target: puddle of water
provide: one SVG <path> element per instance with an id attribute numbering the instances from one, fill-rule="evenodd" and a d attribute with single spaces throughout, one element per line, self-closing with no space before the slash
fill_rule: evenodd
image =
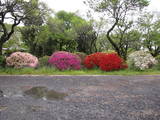
<path id="1" fill-rule="evenodd" d="M 40 86 L 38 87 L 34 87 L 24 92 L 24 94 L 28 95 L 32 97 L 40 99 L 41 98 L 45 98 L 49 100 L 60 99 L 62 99 L 66 96 L 68 95 L 65 93 L 58 92 L 53 90 L 49 90 L 45 87 Z"/>
<path id="2" fill-rule="evenodd" d="M 0 112 L 5 110 L 9 107 L 6 106 L 0 106 Z"/>
<path id="3" fill-rule="evenodd" d="M 51 90 L 47 92 L 46 97 L 46 98 L 51 100 L 54 99 L 62 99 L 66 96 L 68 95 L 65 93 L 60 93 L 53 90 Z"/>
<path id="4" fill-rule="evenodd" d="M 38 87 L 34 87 L 24 92 L 26 95 L 29 95 L 35 98 L 40 98 L 44 97 L 47 92 L 48 91 L 46 87 L 40 87 L 42 86 Z"/>

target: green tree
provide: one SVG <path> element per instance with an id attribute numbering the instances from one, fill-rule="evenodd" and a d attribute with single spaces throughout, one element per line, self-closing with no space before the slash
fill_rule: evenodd
<path id="1" fill-rule="evenodd" d="M 34 10 L 31 13 L 27 15 L 27 19 L 23 20 L 24 25 L 25 25 L 21 30 L 22 37 L 22 41 L 28 46 L 30 53 L 31 53 L 38 56 L 41 54 L 41 45 L 40 47 L 38 42 L 39 42 L 38 38 L 39 39 L 38 35 L 43 33 L 40 31 L 42 30 L 43 32 L 43 28 L 41 27 L 46 21 L 49 15 L 49 14 L 51 11 L 44 3 L 39 1 L 40 0 L 30 0 L 31 4 L 35 5 L 34 6 Z M 26 12 L 29 8 L 29 6 L 25 6 L 24 9 Z"/>
<path id="2" fill-rule="evenodd" d="M 89 54 L 97 51 L 96 42 L 97 38 L 97 34 L 93 27 L 93 26 L 92 22 L 88 21 L 87 21 L 74 13 L 68 13 L 64 11 L 59 11 L 56 15 L 57 18 L 63 21 L 63 24 L 66 29 L 67 30 L 71 29 L 70 30 L 74 31 L 75 35 L 74 41 L 77 43 L 77 51 L 82 52 Z"/>
<path id="3" fill-rule="evenodd" d="M 92 24 L 74 13 L 70 13 L 63 11 L 58 11 L 60 12 L 56 13 L 54 17 L 48 17 L 45 23 L 44 24 L 40 26 L 31 24 L 24 27 L 21 32 L 23 40 L 30 49 L 30 52 L 38 56 L 50 55 L 55 51 L 67 51 L 74 52 L 78 50 L 78 51 L 82 52 L 91 53 L 95 51 L 96 47 L 96 42 L 95 44 L 96 38 L 96 33 L 93 28 Z"/>
<path id="4" fill-rule="evenodd" d="M 150 13 L 146 13 L 148 14 L 144 14 L 139 20 L 140 30 L 141 31 L 143 35 L 142 40 L 143 38 L 143 44 L 144 48 L 148 48 L 148 49 L 152 55 L 153 56 L 155 57 L 159 55 L 160 53 L 160 28 L 159 30 L 160 26 L 160 22 L 159 15 L 156 19 L 156 16 Z"/>
<path id="5" fill-rule="evenodd" d="M 77 50 L 80 52 L 85 52 L 83 53 L 90 54 L 96 52 L 97 52 L 97 44 L 96 46 L 97 38 L 97 34 L 95 30 L 93 28 L 92 24 L 86 23 L 87 24 L 82 24 L 82 25 L 77 27 L 76 31 L 78 36 L 77 36 L 76 40 L 78 44 Z"/>
<path id="6" fill-rule="evenodd" d="M 138 49 L 139 45 L 138 45 L 141 41 L 140 42 L 141 34 L 140 35 L 139 31 L 136 30 L 134 23 L 131 21 L 127 23 L 127 20 L 124 24 L 124 22 L 120 23 L 115 27 L 114 32 L 111 36 L 112 38 L 115 42 L 120 51 L 120 55 L 126 60 L 127 58 L 128 52 L 130 52 L 130 50 L 137 49 Z"/>
<path id="7" fill-rule="evenodd" d="M 109 26 L 111 26 L 108 30 L 106 35 L 108 40 L 111 44 L 116 52 L 122 57 L 125 59 L 126 59 L 126 57 L 123 49 L 119 48 L 120 45 L 117 44 L 112 37 L 112 34 L 117 26 L 119 26 L 119 24 L 121 24 L 125 26 L 125 23 L 128 23 L 127 19 L 128 19 L 129 14 L 134 11 L 136 11 L 143 8 L 143 7 L 148 6 L 148 0 L 87 0 L 89 1 L 85 2 L 87 4 L 93 9 L 98 12 L 105 13 L 109 16 L 107 17 L 112 21 L 112 25 Z"/>
<path id="8" fill-rule="evenodd" d="M 34 25 L 35 26 L 39 26 L 43 25 L 46 21 L 49 15 L 52 11 L 52 10 L 48 8 L 48 7 L 45 3 L 40 1 L 41 0 L 30 0 L 30 5 L 31 3 L 33 7 L 34 5 L 34 10 L 33 10 L 28 14 L 26 15 L 26 19 L 23 20 L 24 25 L 26 26 L 30 26 Z M 24 11 L 28 11 L 30 8 L 31 7 L 27 5 L 25 6 L 24 7 Z"/>
<path id="9" fill-rule="evenodd" d="M 20 29 L 22 37 L 21 37 L 23 42 L 27 45 L 25 46 L 28 46 L 29 50 L 29 52 L 35 55 L 36 55 L 37 50 L 36 52 L 36 50 L 38 42 L 38 38 L 39 30 L 40 30 L 39 26 L 35 26 L 31 25 L 33 26 L 25 26 Z"/>
<path id="10" fill-rule="evenodd" d="M 48 25 L 49 30 L 52 34 L 54 42 L 55 40 L 56 42 L 58 47 L 57 51 L 58 50 L 62 51 L 63 50 L 72 52 L 76 50 L 77 44 L 75 40 L 76 34 L 73 28 L 66 28 L 66 21 L 56 18 L 50 18 L 48 21 L 47 25 Z"/>
<path id="11" fill-rule="evenodd" d="M 2 50 L 4 43 L 10 39 L 14 32 L 16 27 L 17 26 L 25 19 L 26 19 L 28 14 L 29 14 L 34 10 L 34 6 L 30 1 L 20 0 L 2 0 L 4 1 L 0 1 L 0 34 L 1 32 L 0 41 L 0 55 L 2 54 Z M 6 23 L 8 22 L 9 20 L 10 22 L 11 27 L 8 28 Z M 29 6 L 28 9 L 29 10 L 24 10 L 24 6 Z"/>
<path id="12" fill-rule="evenodd" d="M 18 30 L 22 27 L 16 27 L 15 31 L 8 41 L 5 42 L 3 46 L 3 47 L 5 50 L 4 49 L 3 54 L 8 55 L 10 55 L 12 52 L 17 51 L 27 51 L 28 49 L 24 42 L 23 42 L 21 38 L 22 36 L 20 31 Z M 9 27 L 11 26 L 9 25 L 8 25 Z"/>

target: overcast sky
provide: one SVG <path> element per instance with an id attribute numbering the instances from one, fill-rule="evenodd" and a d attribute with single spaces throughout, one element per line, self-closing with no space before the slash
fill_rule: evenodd
<path id="1" fill-rule="evenodd" d="M 76 12 L 77 10 L 82 14 L 80 15 L 85 15 L 85 14 L 87 10 L 87 6 L 83 4 L 83 1 L 85 0 L 41 0 L 46 3 L 47 3 L 50 8 L 51 8 L 56 12 L 62 10 L 68 11 L 71 12 Z M 159 11 L 160 13 L 160 0 L 149 0 L 151 1 L 149 7 L 147 8 L 151 11 Z"/>

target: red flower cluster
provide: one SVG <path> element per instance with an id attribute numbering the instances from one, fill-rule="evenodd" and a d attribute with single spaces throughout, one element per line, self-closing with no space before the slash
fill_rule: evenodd
<path id="1" fill-rule="evenodd" d="M 105 55 L 105 53 L 98 52 L 87 56 L 86 57 L 84 61 L 84 64 L 86 68 L 91 69 L 97 66 L 98 68 L 99 64 L 99 63 L 101 59 L 101 57 Z"/>
<path id="2" fill-rule="evenodd" d="M 85 58 L 85 62 L 84 63 L 86 68 L 90 69 L 95 67 L 96 66 L 100 68 L 102 70 L 107 71 L 116 70 L 123 69 L 128 67 L 127 64 L 124 64 L 124 60 L 121 58 L 115 53 L 103 53 L 97 52 L 99 53 L 96 53 L 89 55 Z"/>
<path id="3" fill-rule="evenodd" d="M 126 68 L 127 66 L 128 65 L 124 64 L 124 60 L 118 56 L 118 55 L 114 53 L 109 53 L 111 54 L 106 54 L 102 57 L 99 65 L 100 69 L 106 71 L 117 70 Z"/>

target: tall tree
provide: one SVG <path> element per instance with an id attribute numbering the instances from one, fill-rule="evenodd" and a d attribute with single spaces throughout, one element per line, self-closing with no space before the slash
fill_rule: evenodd
<path id="1" fill-rule="evenodd" d="M 29 1 L 21 0 L 0 0 L 0 34 L 1 32 L 0 41 L 0 55 L 2 55 L 2 51 L 3 45 L 6 41 L 8 41 L 14 32 L 14 31 L 17 25 L 18 26 L 25 18 L 26 20 L 27 15 L 31 13 L 34 9 L 34 5 Z M 9 22 L 11 25 L 11 27 L 9 28 L 7 28 L 7 24 L 5 23 Z M 28 10 L 24 10 L 24 6 L 25 8 L 27 5 L 29 9 Z"/>
<path id="2" fill-rule="evenodd" d="M 36 50 L 38 42 L 38 36 L 40 28 L 36 26 L 25 26 L 20 29 L 22 37 L 21 37 L 23 42 L 24 42 L 29 49 L 29 52 L 35 55 L 36 55 L 37 50 L 36 52 Z"/>
<path id="3" fill-rule="evenodd" d="M 64 11 L 59 11 L 56 15 L 57 18 L 63 21 L 64 27 L 67 29 L 65 30 L 73 29 L 71 30 L 75 31 L 76 35 L 74 39 L 75 42 L 77 42 L 77 51 L 82 52 L 89 54 L 97 51 L 96 43 L 97 37 L 96 31 L 94 30 L 92 22 L 88 21 L 87 21 L 81 17 L 79 16 L 74 13 L 68 13 Z"/>
<path id="4" fill-rule="evenodd" d="M 148 0 L 87 0 L 87 2 L 84 2 L 87 4 L 93 9 L 98 12 L 102 12 L 107 14 L 105 15 L 108 15 L 108 20 L 109 18 L 112 22 L 112 25 L 109 26 L 111 26 L 108 30 L 106 35 L 108 40 L 111 44 L 115 50 L 121 57 L 126 58 L 123 54 L 122 48 L 121 50 L 118 45 L 111 36 L 114 31 L 114 29 L 120 24 L 118 23 L 122 23 L 124 24 L 128 18 L 128 15 L 132 12 L 136 10 L 142 9 L 143 7 L 148 6 Z"/>
<path id="5" fill-rule="evenodd" d="M 23 20 L 23 22 L 25 26 L 21 29 L 20 29 L 22 36 L 22 41 L 28 46 L 30 53 L 31 53 L 35 55 L 39 54 L 40 50 L 38 53 L 37 49 L 39 49 L 38 43 L 39 39 L 38 41 L 38 36 L 41 32 L 41 31 L 43 28 L 41 26 L 46 23 L 47 17 L 48 19 L 49 14 L 51 11 L 47 6 L 45 3 L 41 2 L 38 0 L 30 0 L 31 4 L 34 5 L 34 10 L 31 11 L 29 15 L 28 13 L 26 16 L 26 19 Z M 26 11 L 28 11 L 29 8 L 30 10 L 29 6 L 25 6 L 24 9 Z"/>
<path id="6" fill-rule="evenodd" d="M 26 15 L 26 19 L 23 20 L 24 25 L 27 26 L 33 26 L 31 25 L 35 26 L 39 26 L 43 25 L 46 21 L 48 17 L 52 10 L 48 8 L 48 7 L 45 3 L 40 1 L 41 0 L 30 0 L 30 2 L 32 5 L 33 7 L 34 5 L 34 10 L 33 10 L 28 14 Z M 26 11 L 28 11 L 30 8 L 30 6 L 25 6 L 24 9 Z"/>
<path id="7" fill-rule="evenodd" d="M 54 18 L 50 18 L 47 23 L 49 30 L 52 34 L 53 41 L 56 41 L 57 44 L 55 45 L 59 46 L 57 50 L 64 50 L 72 52 L 76 50 L 77 44 L 75 40 L 75 39 L 77 35 L 75 31 L 72 26 L 71 24 L 71 27 L 67 27 L 68 25 L 66 24 L 66 20 L 60 19 L 56 17 Z"/>
<path id="8" fill-rule="evenodd" d="M 156 18 L 156 14 L 146 13 L 148 14 L 144 14 L 139 20 L 139 25 L 141 26 L 139 26 L 141 33 L 142 31 L 143 37 L 142 35 L 143 43 L 144 48 L 148 48 L 148 49 L 152 55 L 153 56 L 155 57 L 160 54 L 160 28 L 159 30 L 160 26 L 160 21 L 159 14 Z"/>
<path id="9" fill-rule="evenodd" d="M 96 43 L 97 39 L 97 34 L 95 30 L 94 31 L 93 27 L 91 23 L 85 23 L 87 24 L 83 24 L 79 26 L 76 28 L 77 36 L 76 40 L 78 44 L 77 50 L 80 52 L 85 52 L 83 53 L 90 54 L 96 52 L 97 52 L 97 47 Z"/>

